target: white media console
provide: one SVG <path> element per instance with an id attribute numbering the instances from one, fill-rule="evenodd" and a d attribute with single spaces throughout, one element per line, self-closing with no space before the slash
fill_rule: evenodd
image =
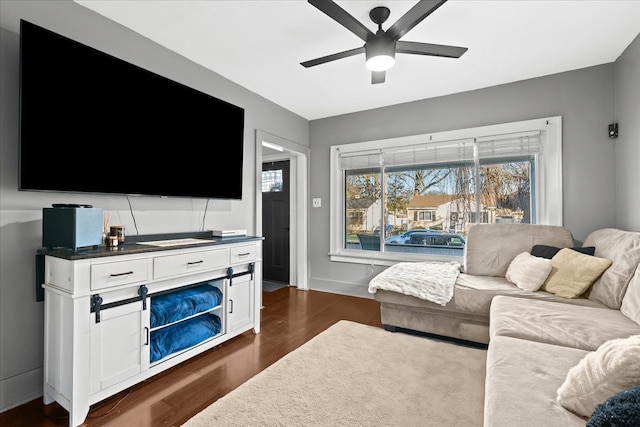
<path id="1" fill-rule="evenodd" d="M 128 243 L 114 251 L 104 248 L 85 251 L 43 250 L 44 262 L 45 319 L 44 346 L 44 404 L 57 402 L 69 412 L 69 426 L 74 427 L 83 424 L 91 405 L 119 392 L 251 329 L 258 334 L 260 330 L 260 309 L 262 238 L 245 236 L 237 238 L 212 238 L 192 245 L 162 246 Z M 151 309 L 164 296 L 183 297 L 181 293 L 205 286 L 215 290 L 217 303 L 184 319 L 171 319 L 170 323 L 160 326 L 152 326 Z M 180 332 L 179 336 L 193 336 L 200 341 L 183 348 L 173 349 L 174 342 L 157 344 L 155 340 L 170 328 L 210 319 L 215 319 L 216 329 L 203 339 L 200 332 L 190 335 Z M 154 349 L 158 347 L 170 352 L 159 357 Z"/>

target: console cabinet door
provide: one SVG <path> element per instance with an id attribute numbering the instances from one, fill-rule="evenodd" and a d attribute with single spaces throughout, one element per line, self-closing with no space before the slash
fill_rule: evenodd
<path id="1" fill-rule="evenodd" d="M 255 294 L 254 289 L 254 282 L 251 278 L 251 275 L 243 275 L 245 276 L 234 277 L 228 287 L 227 300 L 227 321 L 228 327 L 227 332 L 232 332 L 240 328 L 253 324 L 253 307 Z"/>
<path id="2" fill-rule="evenodd" d="M 90 393 L 95 393 L 143 372 L 149 368 L 149 328 L 150 324 L 149 305 L 149 299 L 147 299 L 147 309 L 143 310 L 142 300 L 106 309 L 100 310 L 100 322 L 96 324 L 94 312 L 91 317 L 91 376 Z"/>

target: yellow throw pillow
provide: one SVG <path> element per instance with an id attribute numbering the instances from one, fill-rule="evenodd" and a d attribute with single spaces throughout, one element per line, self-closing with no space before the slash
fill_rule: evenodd
<path id="1" fill-rule="evenodd" d="M 613 262 L 608 259 L 587 255 L 573 250 L 569 248 L 563 248 L 551 259 L 552 263 L 552 269 L 547 279 L 541 289 L 561 297 L 568 298 L 577 298 L 585 292 L 602 274 Z"/>

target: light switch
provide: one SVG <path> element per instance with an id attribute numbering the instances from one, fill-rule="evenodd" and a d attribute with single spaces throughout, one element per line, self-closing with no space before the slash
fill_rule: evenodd
<path id="1" fill-rule="evenodd" d="M 312 204 L 313 202 L 313 207 L 321 207 L 321 198 L 313 198 Z"/>

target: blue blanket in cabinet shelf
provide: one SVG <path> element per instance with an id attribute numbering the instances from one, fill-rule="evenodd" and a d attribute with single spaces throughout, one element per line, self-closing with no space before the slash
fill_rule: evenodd
<path id="1" fill-rule="evenodd" d="M 222 323 L 220 317 L 211 313 L 207 313 L 151 332 L 150 347 L 150 362 L 152 363 L 165 357 L 173 353 L 183 350 L 198 344 L 216 335 L 220 332 Z"/>
<path id="2" fill-rule="evenodd" d="M 193 315 L 207 311 L 221 304 L 223 297 L 222 292 L 217 287 L 213 286 L 209 282 L 201 285 L 179 290 L 165 294 L 151 297 L 150 323 L 151 329 L 172 323 L 186 318 Z"/>

